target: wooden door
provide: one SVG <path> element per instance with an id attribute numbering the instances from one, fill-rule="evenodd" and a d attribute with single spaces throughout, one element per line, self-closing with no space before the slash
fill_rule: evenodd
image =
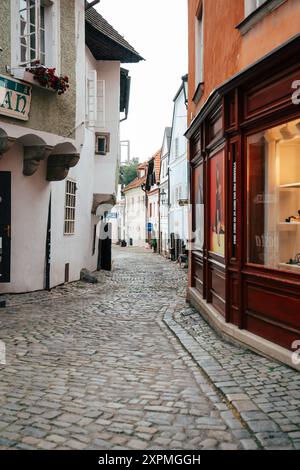
<path id="1" fill-rule="evenodd" d="M 11 258 L 11 172 L 2 172 L 1 170 L 0 175 L 0 283 L 6 283 L 10 282 Z"/>

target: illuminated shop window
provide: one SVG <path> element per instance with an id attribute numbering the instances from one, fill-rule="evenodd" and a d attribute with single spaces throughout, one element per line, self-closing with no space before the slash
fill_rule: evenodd
<path id="1" fill-rule="evenodd" d="M 300 119 L 275 127 L 248 137 L 247 144 L 248 173 L 247 178 L 247 218 L 248 262 L 274 269 L 287 270 L 300 274 Z"/>

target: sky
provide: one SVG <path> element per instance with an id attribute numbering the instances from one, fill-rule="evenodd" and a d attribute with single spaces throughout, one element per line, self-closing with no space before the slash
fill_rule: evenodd
<path id="1" fill-rule="evenodd" d="M 96 9 L 135 49 L 146 60 L 137 64 L 122 64 L 123 67 L 130 70 L 131 82 L 131 90 L 128 121 L 121 123 L 121 140 L 130 140 L 130 157 L 144 161 L 151 157 L 161 146 L 165 127 L 172 125 L 173 99 L 181 84 L 181 77 L 187 73 L 187 0 L 101 0 Z"/>

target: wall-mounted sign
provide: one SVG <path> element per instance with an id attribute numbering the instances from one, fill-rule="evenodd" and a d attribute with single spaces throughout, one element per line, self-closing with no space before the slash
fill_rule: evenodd
<path id="1" fill-rule="evenodd" d="M 115 213 L 108 213 L 106 217 L 108 219 L 117 219 L 118 217 L 118 216 L 117 212 L 113 212 Z"/>
<path id="2" fill-rule="evenodd" d="M 16 119 L 25 120 L 29 119 L 29 114 L 31 102 L 31 93 L 32 87 L 29 85 L 23 83 L 18 80 L 1 75 L 0 76 L 0 114 L 8 116 Z"/>

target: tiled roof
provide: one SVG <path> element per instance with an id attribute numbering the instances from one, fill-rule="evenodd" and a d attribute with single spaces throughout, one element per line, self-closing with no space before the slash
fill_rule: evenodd
<path id="1" fill-rule="evenodd" d="M 132 189 L 140 187 L 143 183 L 144 185 L 146 181 L 146 176 L 145 176 L 141 178 L 138 177 L 136 178 L 127 185 L 123 190 L 123 192 L 125 192 Z"/>
<path id="2" fill-rule="evenodd" d="M 141 177 L 137 177 L 126 186 L 123 190 L 123 192 L 124 192 L 131 189 L 137 188 L 143 184 L 147 183 L 146 182 L 147 175 L 147 171 L 145 171 L 145 176 Z M 148 164 L 148 162 L 143 162 L 138 165 L 137 170 L 143 170 L 143 169 L 147 170 Z"/>
<path id="3" fill-rule="evenodd" d="M 100 34 L 110 41 L 111 45 L 115 45 L 122 53 L 120 59 L 123 62 L 138 62 L 143 59 L 137 51 L 100 15 L 96 9 L 91 7 L 85 11 L 85 17 L 87 26 L 86 31 L 87 45 L 89 46 L 97 60 L 99 60 L 103 54 L 103 60 L 109 60 L 109 50 L 113 54 L 117 53 L 111 49 L 114 47 L 101 43 L 100 38 L 97 46 L 97 39 L 94 34 L 96 33 Z M 114 59 L 113 55 L 110 60 Z"/>
<path id="4" fill-rule="evenodd" d="M 160 180 L 160 170 L 161 154 L 161 150 L 162 149 L 158 150 L 154 156 L 154 166 L 155 172 L 156 182 L 157 184 Z"/>

